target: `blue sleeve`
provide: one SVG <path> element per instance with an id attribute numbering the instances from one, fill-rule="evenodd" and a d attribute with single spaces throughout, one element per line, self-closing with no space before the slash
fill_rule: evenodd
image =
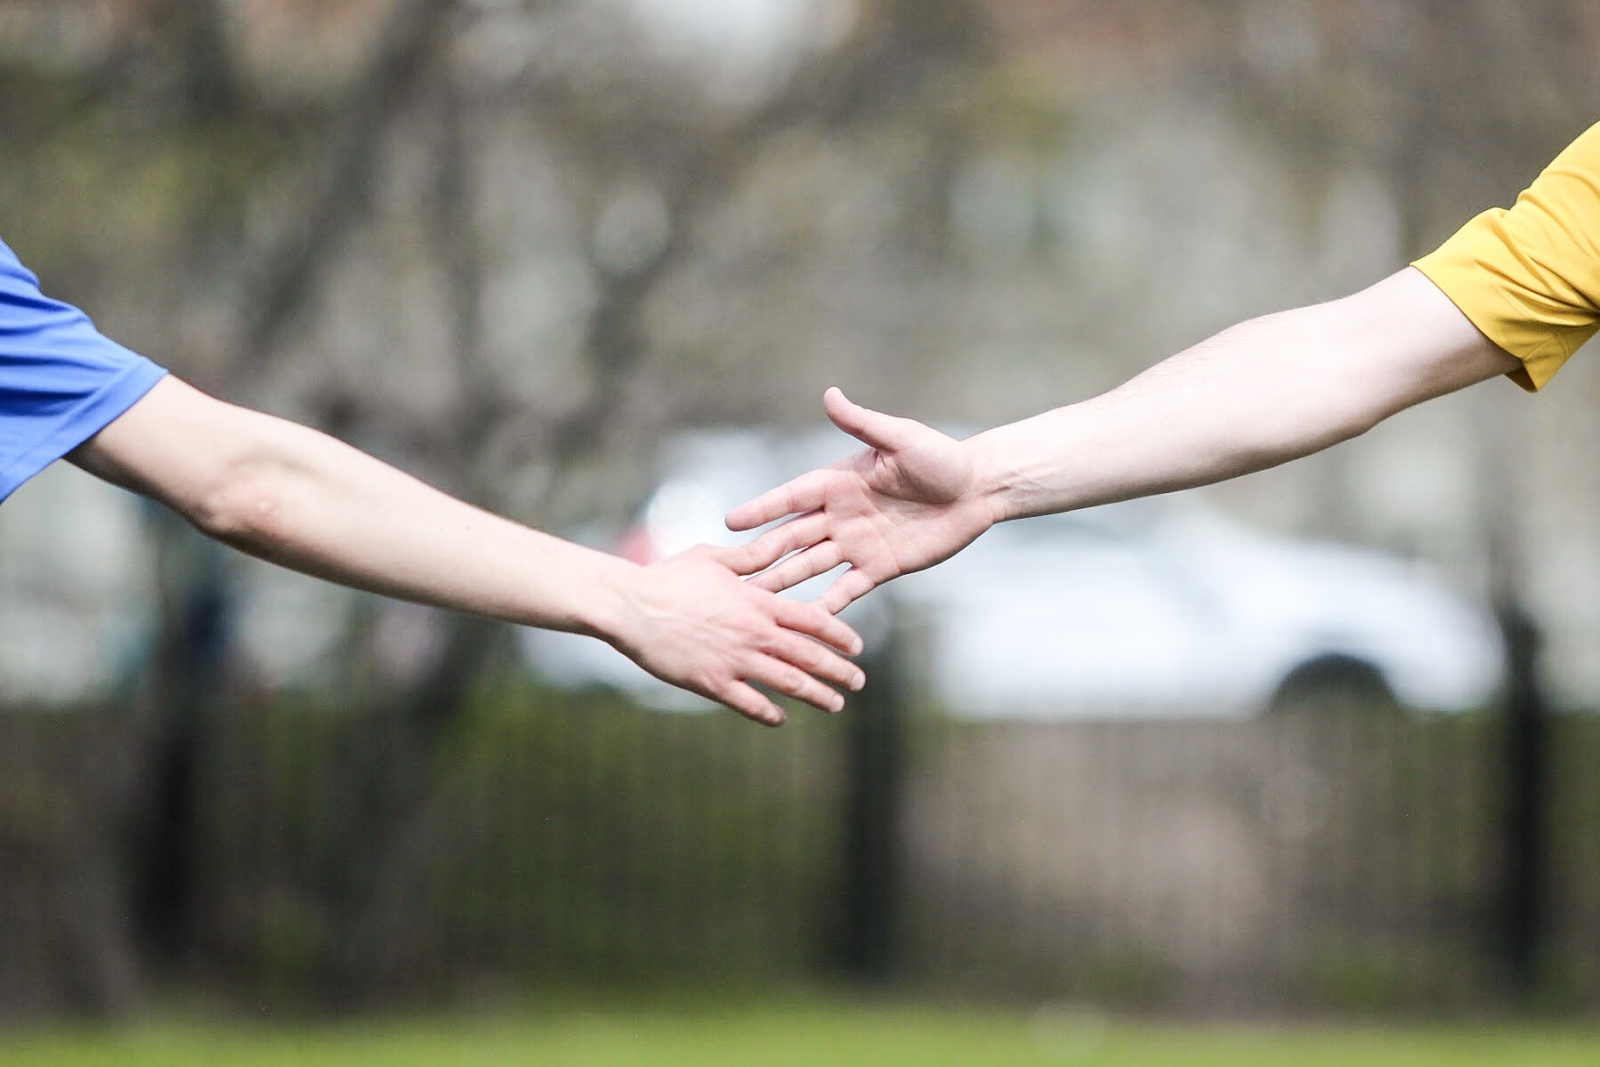
<path id="1" fill-rule="evenodd" d="M 82 311 L 41 294 L 37 280 L 0 241 L 0 501 L 35 474 L 98 432 L 136 402 L 166 373 L 162 368 L 102 336 Z"/>

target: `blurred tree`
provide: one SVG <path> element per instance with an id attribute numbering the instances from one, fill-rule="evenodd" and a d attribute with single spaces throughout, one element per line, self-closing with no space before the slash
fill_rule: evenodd
<path id="1" fill-rule="evenodd" d="M 55 290 L 93 310 L 109 331 L 209 389 L 322 425 L 487 506 L 551 527 L 624 510 L 641 487 L 650 442 L 687 421 L 812 421 L 819 387 L 842 377 L 891 406 L 968 417 L 1013 417 L 1114 383 L 1174 334 L 1192 337 L 1268 275 L 1281 286 L 1260 299 L 1296 299 L 1293 243 L 1244 247 L 1258 273 L 1231 279 L 1204 241 L 1182 249 L 1171 220 L 1213 212 L 1220 193 L 1191 159 L 1171 169 L 1190 197 L 1114 199 L 1156 156 L 1134 154 L 1090 181 L 1064 167 L 1083 102 L 1102 89 L 1119 139 L 1132 112 L 1205 97 L 1277 154 L 1312 200 L 1346 169 L 1377 170 L 1378 201 L 1393 200 L 1402 255 L 1423 251 L 1475 208 L 1503 202 L 1594 111 L 1599 21 L 1584 0 L 1379 3 L 1372 0 L 1135 0 L 839 0 L 775 3 L 766 22 L 691 17 L 669 0 L 0 0 L 0 119 L 9 158 L 0 180 L 0 230 Z M 330 987 L 359 999 L 405 949 L 396 918 L 414 903 L 426 858 L 416 854 L 437 748 L 505 639 L 500 628 L 349 598 L 294 622 L 305 633 L 332 630 L 318 683 L 331 702 L 372 721 L 335 781 L 319 895 Z M 156 638 L 112 810 L 130 812 L 131 889 L 146 936 L 177 961 L 234 936 L 206 899 L 195 823 L 217 781 L 205 773 L 207 721 L 246 690 L 233 619 L 265 580 L 210 552 L 170 520 L 157 534 L 165 581 Z M 1232 151 L 1237 127 L 1184 130 L 1196 113 L 1173 105 L 1166 128 Z M 1325 467 L 1326 515 L 1348 515 L 1347 478 Z M 1280 223 L 1265 197 L 1245 196 L 1256 240 Z M 1502 480 L 1484 509 L 1503 528 L 1515 513 Z M 1204 261 L 1198 273 L 1161 273 L 1185 258 Z"/>
<path id="2" fill-rule="evenodd" d="M 874 112 L 918 98 L 938 71 L 973 59 L 975 16 L 960 0 L 914 4 L 899 0 L 866 10 L 854 34 L 828 48 L 806 52 L 785 79 L 731 103 L 707 92 L 694 73 L 669 60 L 652 65 L 646 40 L 612 40 L 592 67 L 551 70 L 536 62 L 514 64 L 512 77 L 486 79 L 458 57 L 430 69 L 435 178 L 428 197 L 433 223 L 429 230 L 445 282 L 456 400 L 447 421 L 432 428 L 443 478 L 452 489 L 499 511 L 515 505 L 503 488 L 505 471 L 538 461 L 553 484 L 601 451 L 627 420 L 652 437 L 670 425 L 676 410 L 715 417 L 720 396 L 707 376 L 685 378 L 641 409 L 634 388 L 652 353 L 651 311 L 664 286 L 710 252 L 702 243 L 707 218 L 724 209 L 770 146 L 804 131 L 842 131 Z M 486 337 L 485 272 L 497 258 L 482 236 L 484 170 L 491 155 L 485 135 L 507 111 L 537 114 L 536 134 L 568 171 L 569 188 L 577 187 L 583 267 L 591 289 L 578 337 L 572 402 L 538 419 L 519 401 Z M 461 714 L 475 680 L 494 655 L 504 629 L 466 618 L 440 618 L 437 651 L 393 693 L 372 687 L 367 698 L 397 709 L 381 763 L 368 759 L 351 777 L 372 782 L 349 820 L 349 837 L 331 866 L 346 913 L 335 922 L 333 988 L 356 996 L 387 972 L 397 945 L 393 934 L 420 869 L 413 842 L 438 737 Z M 605 37 L 616 30 L 577 26 L 597 9 L 579 4 L 532 8 L 527 18 L 551 18 L 564 35 Z M 471 18 L 457 12 L 456 41 L 472 32 Z"/>
<path id="3" fill-rule="evenodd" d="M 1223 30 L 1236 47 L 1219 50 L 1219 72 L 1230 81 L 1241 107 L 1293 156 L 1312 184 L 1342 161 L 1376 163 L 1397 212 L 1400 252 L 1409 261 L 1430 251 L 1477 209 L 1509 202 L 1556 153 L 1593 121 L 1600 90 L 1593 49 L 1600 30 L 1593 5 L 1576 0 L 1536 0 L 1517 4 L 1423 0 L 1407 5 L 1373 5 L 1350 1 L 1288 4 L 1230 0 Z M 1530 612 L 1526 506 L 1515 456 L 1521 447 L 1498 409 L 1504 399 L 1479 395 L 1478 472 L 1483 557 L 1507 652 L 1507 725 L 1503 765 L 1506 809 L 1500 931 L 1505 973 L 1519 995 L 1535 993 L 1549 912 L 1544 898 L 1551 860 L 1542 830 L 1548 815 L 1545 717 L 1551 704 L 1537 669 L 1538 625 Z M 1330 465 L 1328 514 L 1350 511 L 1342 470 Z"/>
<path id="4" fill-rule="evenodd" d="M 130 328 L 111 330 L 207 389 L 296 413 L 422 471 L 446 489 L 490 507 L 547 521 L 596 502 L 539 506 L 507 475 L 536 466 L 545 495 L 588 496 L 591 483 L 567 477 L 619 438 L 653 436 L 684 416 L 714 417 L 720 401 L 713 367 L 686 376 L 652 367 L 658 309 L 669 284 L 723 285 L 715 227 L 751 180 L 794 143 L 850 140 L 887 115 L 937 116 L 952 74 L 982 60 L 982 17 L 965 0 L 891 0 L 816 9 L 773 51 L 732 81 L 716 65 L 717 48 L 683 51 L 615 5 L 574 1 L 484 5 L 455 0 L 370 0 L 337 5 L 89 0 L 68 5 L 16 3 L 0 78 L 49 88 L 50 116 L 11 105 L 7 121 L 36 132 L 0 202 L 55 204 L 7 235 L 60 292 Z M 329 993 L 360 1001 L 405 948 L 395 931 L 426 860 L 413 853 L 438 745 L 504 642 L 503 629 L 471 619 L 431 616 L 431 637 L 391 666 L 389 608 L 358 597 L 339 642 L 344 711 L 371 719 L 367 742 L 346 754 L 322 864 Z M 154 526 L 166 592 L 114 810 L 127 812 L 130 898 L 147 953 L 169 963 L 191 962 L 227 920 L 206 910 L 204 858 L 195 852 L 206 795 L 207 724 L 239 697 L 230 649 L 240 586 L 233 569 L 169 517 Z M 531 254 L 579 281 L 570 303 L 545 315 L 576 324 L 557 351 L 528 351 L 518 339 L 518 302 L 559 303 L 506 277 L 530 261 L 528 238 L 553 240 Z M 553 174 L 554 206 L 507 201 L 531 169 Z M 105 232 L 138 236 L 123 247 L 88 239 Z M 71 42 L 45 63 L 40 40 Z"/>

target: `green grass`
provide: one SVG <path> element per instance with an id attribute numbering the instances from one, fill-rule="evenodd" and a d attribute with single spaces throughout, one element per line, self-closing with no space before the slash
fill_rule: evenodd
<path id="1" fill-rule="evenodd" d="M 1600 1030 L 1526 1025 L 1478 1028 L 1146 1023 L 1105 1019 L 1067 1010 L 1032 1014 L 810 1003 L 796 1006 L 671 1009 L 549 1009 L 507 1018 L 468 1016 L 409 1021 L 365 1021 L 345 1024 L 175 1023 L 104 1029 L 33 1030 L 0 1034 L 0 1064 L 10 1067 L 176 1067 L 217 1064 L 238 1067 L 540 1065 L 544 1067 L 849 1067 L 957 1067 L 1059 1065 L 1138 1067 L 1321 1067 L 1475 1067 L 1565 1067 L 1600 1063 Z"/>

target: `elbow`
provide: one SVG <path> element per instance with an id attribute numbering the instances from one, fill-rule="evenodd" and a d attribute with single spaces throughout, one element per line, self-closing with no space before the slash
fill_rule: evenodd
<path id="1" fill-rule="evenodd" d="M 1389 412 L 1370 406 L 1352 405 L 1330 418 L 1325 428 L 1324 439 L 1315 443 L 1314 451 L 1363 436 L 1374 428 L 1388 416 Z"/>
<path id="2" fill-rule="evenodd" d="M 1328 402 L 1331 413 L 1328 426 L 1329 440 L 1325 443 L 1330 445 L 1362 436 L 1392 416 L 1412 405 L 1419 398 L 1408 394 L 1406 380 L 1396 380 L 1390 368 L 1378 367 L 1355 375 L 1340 388 L 1330 388 Z"/>
<path id="3" fill-rule="evenodd" d="M 1279 408 L 1280 435 L 1296 443 L 1298 451 L 1309 454 L 1364 435 L 1407 405 L 1402 380 L 1398 380 L 1393 368 L 1358 358 L 1348 358 L 1324 367 Z"/>
<path id="4" fill-rule="evenodd" d="M 1223 454 L 1217 465 L 1228 473 L 1265 469 L 1308 456 L 1363 435 L 1383 421 L 1388 412 L 1361 403 L 1338 403 L 1325 397 L 1317 402 L 1283 407 L 1269 415 L 1264 414 L 1245 427 L 1234 426 L 1222 431 L 1234 444 L 1221 450 Z"/>
<path id="5" fill-rule="evenodd" d="M 182 508 L 183 516 L 206 536 L 252 555 L 270 557 L 283 540 L 283 515 L 288 494 L 288 478 L 276 465 L 258 458 L 237 460 L 222 464 L 207 485 Z"/>

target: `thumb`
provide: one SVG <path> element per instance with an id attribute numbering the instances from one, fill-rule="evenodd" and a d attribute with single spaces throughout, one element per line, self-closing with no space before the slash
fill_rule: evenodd
<path id="1" fill-rule="evenodd" d="M 871 447 L 883 452 L 896 452 L 911 444 L 913 430 L 919 426 L 915 421 L 887 415 L 854 403 L 837 387 L 830 387 L 824 394 L 824 408 L 831 421 L 840 429 Z"/>

